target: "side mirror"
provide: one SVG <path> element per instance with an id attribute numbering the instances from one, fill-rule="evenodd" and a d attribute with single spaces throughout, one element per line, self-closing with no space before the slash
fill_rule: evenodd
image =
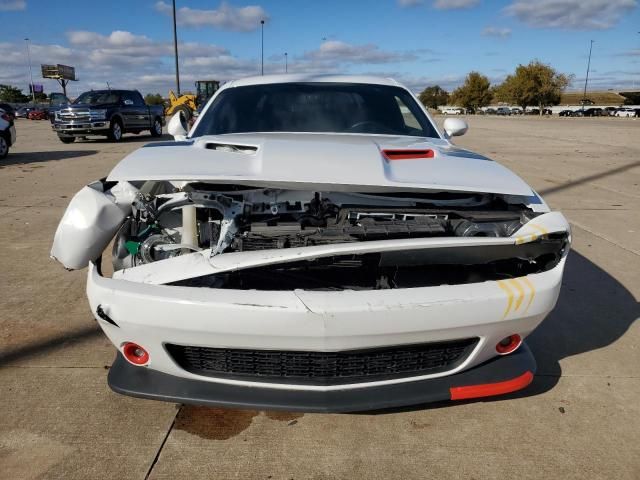
<path id="1" fill-rule="evenodd" d="M 455 118 L 446 118 L 443 124 L 443 128 L 447 137 L 451 137 L 464 135 L 468 131 L 468 126 L 467 122 L 461 119 Z"/>
<path id="2" fill-rule="evenodd" d="M 186 120 L 180 111 L 171 117 L 167 125 L 167 130 L 169 134 L 173 136 L 176 141 L 185 141 L 188 133 L 186 122 Z"/>

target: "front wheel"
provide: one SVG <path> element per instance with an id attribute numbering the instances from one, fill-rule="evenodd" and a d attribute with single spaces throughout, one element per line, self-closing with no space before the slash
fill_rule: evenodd
<path id="1" fill-rule="evenodd" d="M 162 123 L 160 119 L 156 117 L 153 122 L 152 127 L 150 130 L 151 136 L 156 138 L 162 136 Z"/>
<path id="2" fill-rule="evenodd" d="M 75 137 L 68 137 L 58 136 L 59 139 L 62 143 L 67 144 L 73 143 L 75 141 Z"/>
<path id="3" fill-rule="evenodd" d="M 111 121 L 110 126 L 108 137 L 112 142 L 118 142 L 122 140 L 123 131 L 122 130 L 122 123 L 116 119 Z"/>
<path id="4" fill-rule="evenodd" d="M 9 152 L 9 145 L 7 139 L 2 135 L 0 135 L 0 159 L 2 159 L 6 158 Z"/>

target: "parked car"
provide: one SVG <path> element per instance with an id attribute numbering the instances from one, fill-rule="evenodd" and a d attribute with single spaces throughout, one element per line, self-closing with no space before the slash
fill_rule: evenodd
<path id="1" fill-rule="evenodd" d="M 30 120 L 44 120 L 48 119 L 48 111 L 49 110 L 45 109 L 36 108 L 28 112 L 27 117 Z"/>
<path id="2" fill-rule="evenodd" d="M 10 104 L 6 103 L 0 103 L 0 110 L 1 110 L 13 121 L 15 118 L 15 110 Z"/>
<path id="3" fill-rule="evenodd" d="M 615 116 L 620 117 L 632 117 L 636 116 L 636 112 L 635 109 L 627 107 L 622 107 L 624 108 L 619 108 L 616 113 Z"/>
<path id="4" fill-rule="evenodd" d="M 56 92 L 52 92 L 49 96 L 49 118 L 52 124 L 56 123 L 55 122 L 55 112 L 66 106 L 67 106 L 71 103 L 67 96 L 62 93 Z"/>
<path id="5" fill-rule="evenodd" d="M 537 108 L 531 108 L 533 109 L 526 110 L 525 113 L 527 115 L 540 115 L 540 110 Z"/>
<path id="6" fill-rule="evenodd" d="M 603 112 L 604 111 L 600 108 L 596 108 L 592 107 L 590 108 L 584 109 L 583 114 L 584 117 L 593 117 L 602 116 Z"/>
<path id="7" fill-rule="evenodd" d="M 465 113 L 464 109 L 457 107 L 445 107 L 442 109 L 442 113 L 446 115 L 460 115 Z"/>
<path id="8" fill-rule="evenodd" d="M 255 77 L 229 82 L 218 90 L 189 133 L 180 114 L 171 118 L 167 128 L 176 141 L 144 147 L 125 157 L 104 179 L 86 186 L 72 199 L 56 231 L 51 255 L 69 269 L 89 268 L 87 292 L 92 313 L 118 352 L 107 379 L 112 389 L 123 394 L 172 402 L 320 411 L 357 411 L 434 401 L 467 399 L 511 392 L 526 387 L 533 378 L 536 363 L 524 340 L 555 306 L 570 244 L 570 227 L 561 213 L 553 212 L 531 187 L 502 165 L 450 143 L 449 138 L 466 133 L 466 121 L 447 117 L 441 131 L 408 89 L 394 81 L 378 77 L 288 75 Z M 102 275 L 100 257 L 113 239 L 113 275 Z"/>
<path id="9" fill-rule="evenodd" d="M 561 117 L 569 117 L 573 116 L 574 111 L 570 109 L 565 109 L 561 111 L 557 114 Z"/>
<path id="10" fill-rule="evenodd" d="M 523 112 L 522 108 L 518 107 L 514 107 L 512 108 L 511 109 L 511 114 L 516 115 L 522 115 L 523 113 Z"/>
<path id="11" fill-rule="evenodd" d="M 14 122 L 14 118 L 4 111 L 4 109 L 0 108 L 0 159 L 6 158 L 11 147 L 15 144 L 16 138 L 16 132 Z"/>
<path id="12" fill-rule="evenodd" d="M 36 108 L 34 107 L 28 107 L 24 106 L 19 108 L 15 111 L 15 118 L 28 118 L 28 113 Z"/>
<path id="13" fill-rule="evenodd" d="M 498 115 L 510 116 L 512 113 L 510 108 L 506 107 L 498 107 L 495 113 Z"/>
<path id="14" fill-rule="evenodd" d="M 55 112 L 54 129 L 63 143 L 72 143 L 76 137 L 84 137 L 92 135 L 105 136 L 115 142 L 120 141 L 124 133 L 133 133 L 137 134 L 148 129 L 153 137 L 161 137 L 164 123 L 164 110 L 162 105 L 146 105 L 142 96 L 137 90 L 96 90 L 83 93 L 70 105 L 64 106 Z"/>
<path id="15" fill-rule="evenodd" d="M 615 114 L 618 109 L 618 107 L 613 107 L 609 106 L 611 107 L 605 107 L 602 112 L 604 116 L 615 116 Z"/>
<path id="16" fill-rule="evenodd" d="M 493 107 L 489 107 L 485 109 L 485 114 L 489 115 L 492 114 L 496 114 L 496 109 L 492 108 Z"/>

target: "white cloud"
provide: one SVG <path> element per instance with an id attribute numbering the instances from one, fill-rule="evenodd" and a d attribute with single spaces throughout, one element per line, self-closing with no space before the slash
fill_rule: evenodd
<path id="1" fill-rule="evenodd" d="M 226 30 L 241 31 L 249 31 L 256 30 L 260 25 L 260 21 L 269 19 L 268 15 L 264 9 L 260 6 L 235 7 L 223 1 L 217 9 L 207 10 L 184 7 L 178 8 L 176 14 L 178 24 L 189 27 L 213 27 Z M 172 15 L 172 5 L 163 1 L 158 1 L 155 5 L 155 9 L 159 12 L 168 15 Z"/>
<path id="2" fill-rule="evenodd" d="M 516 0 L 511 4 L 504 11 L 530 26 L 540 28 L 556 28 L 582 30 L 607 29 L 615 25 L 624 14 L 634 9 L 637 5 L 637 0 L 538 0 L 534 2 L 527 0 Z"/>
<path id="3" fill-rule="evenodd" d="M 405 8 L 417 6 L 423 4 L 423 0 L 397 0 L 397 2 L 400 7 Z"/>
<path id="4" fill-rule="evenodd" d="M 303 59 L 310 61 L 322 61 L 336 63 L 379 64 L 415 60 L 416 56 L 412 53 L 404 52 L 393 52 L 381 50 L 378 46 L 371 44 L 355 45 L 336 40 L 327 40 L 322 43 L 318 49 L 304 54 Z"/>
<path id="5" fill-rule="evenodd" d="M 465 9 L 473 7 L 477 5 L 480 0 L 435 0 L 432 5 L 437 9 L 443 10 L 456 9 Z"/>
<path id="6" fill-rule="evenodd" d="M 510 28 L 491 27 L 487 27 L 482 31 L 482 35 L 495 37 L 502 38 L 506 38 L 510 37 L 512 32 Z"/>
<path id="7" fill-rule="evenodd" d="M 21 11 L 26 9 L 27 5 L 26 0 L 0 0 L 0 11 Z"/>

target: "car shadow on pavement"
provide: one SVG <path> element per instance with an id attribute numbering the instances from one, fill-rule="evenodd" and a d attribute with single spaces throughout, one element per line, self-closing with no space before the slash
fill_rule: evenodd
<path id="1" fill-rule="evenodd" d="M 536 360 L 538 367 L 532 384 L 520 391 L 501 396 L 465 401 L 441 402 L 365 412 L 361 414 L 382 414 L 448 407 L 465 403 L 490 402 L 503 401 L 542 394 L 554 388 L 562 375 L 561 361 L 566 358 L 607 347 L 623 336 L 640 315 L 640 305 L 632 294 L 620 282 L 580 253 L 574 250 L 569 255 L 565 269 L 561 292 L 556 307 L 534 332 L 526 340 Z"/>
<path id="2" fill-rule="evenodd" d="M 7 166 L 16 165 L 23 165 L 27 164 L 63 160 L 88 156 L 100 153 L 96 150 L 65 150 L 61 151 L 29 152 L 10 153 L 6 159 L 0 161 L 0 169 Z"/>

